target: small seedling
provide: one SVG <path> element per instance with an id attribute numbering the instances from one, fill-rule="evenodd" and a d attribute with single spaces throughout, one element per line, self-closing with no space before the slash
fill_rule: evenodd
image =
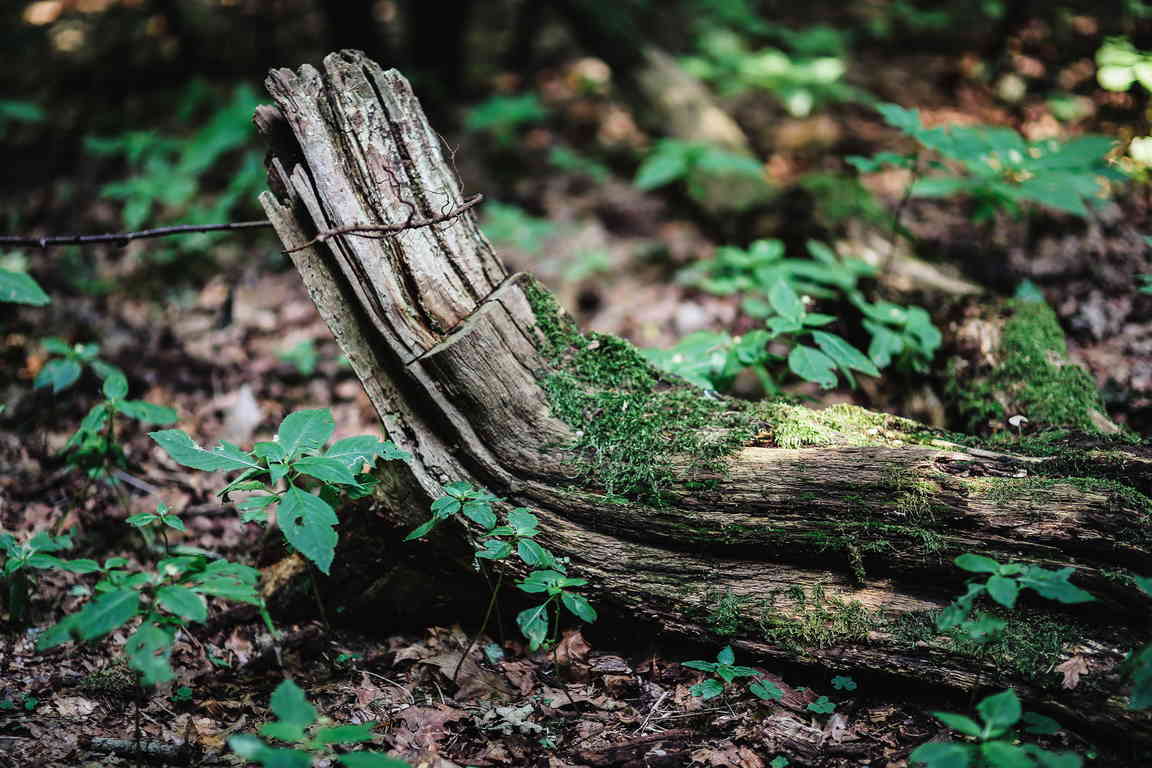
<path id="1" fill-rule="evenodd" d="M 753 677 L 758 678 L 749 684 L 748 689 L 756 697 L 766 701 L 780 700 L 784 693 L 772 682 L 759 678 L 760 673 L 755 669 L 748 667 L 735 665 L 735 654 L 730 646 L 725 646 L 717 655 L 715 662 L 696 660 L 683 662 L 682 666 L 692 669 L 711 673 L 715 676 L 707 678 L 689 688 L 692 694 L 705 700 L 711 699 L 724 693 L 728 684 L 740 678 Z"/>

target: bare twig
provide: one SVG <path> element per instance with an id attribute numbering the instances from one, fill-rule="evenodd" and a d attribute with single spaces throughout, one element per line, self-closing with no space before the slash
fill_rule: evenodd
<path id="1" fill-rule="evenodd" d="M 290 253 L 302 250 L 320 242 L 324 242 L 333 237 L 347 234 L 374 239 L 379 239 L 388 235 L 432 225 L 453 219 L 482 202 L 484 198 L 482 194 L 475 194 L 462 202 L 458 207 L 443 213 L 421 220 L 414 220 L 414 211 L 403 223 L 391 225 L 364 224 L 352 225 L 321 231 L 312 239 L 294 248 L 286 250 L 283 253 Z"/>
<path id="2" fill-rule="evenodd" d="M 208 225 L 180 225 L 129 232 L 83 235 L 64 235 L 39 237 L 29 236 L 0 236 L 0 246 L 27 246 L 43 248 L 58 245 L 87 245 L 105 243 L 117 243 L 122 245 L 134 240 L 157 238 L 183 234 L 218 231 L 232 231 L 271 227 L 271 222 L 264 220 Z"/>

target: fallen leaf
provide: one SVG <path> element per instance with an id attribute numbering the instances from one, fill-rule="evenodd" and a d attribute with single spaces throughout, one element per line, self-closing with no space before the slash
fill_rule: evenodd
<path id="1" fill-rule="evenodd" d="M 1073 689 L 1077 687 L 1082 674 L 1088 672 L 1089 668 L 1086 660 L 1083 656 L 1075 655 L 1055 667 L 1055 670 L 1061 672 L 1063 676 L 1063 682 L 1062 684 L 1065 689 Z"/>

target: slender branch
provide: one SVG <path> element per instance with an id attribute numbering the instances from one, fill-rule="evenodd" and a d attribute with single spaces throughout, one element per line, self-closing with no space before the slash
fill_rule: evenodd
<path id="1" fill-rule="evenodd" d="M 324 242 L 333 237 L 347 234 L 376 239 L 392 234 L 445 222 L 457 217 L 482 202 L 484 198 L 482 194 L 476 194 L 464 200 L 456 209 L 421 220 L 414 220 L 414 211 L 402 224 L 387 225 L 359 224 L 323 230 L 310 240 L 294 248 L 286 250 L 283 253 L 291 253 L 305 249 L 319 242 Z"/>
<path id="2" fill-rule="evenodd" d="M 218 231 L 231 231 L 271 227 L 271 222 L 264 220 L 208 225 L 178 225 L 131 232 L 84 235 L 67 235 L 36 237 L 32 236 L 0 236 L 0 246 L 28 246 L 44 248 L 57 245 L 87 245 L 105 243 L 125 244 L 134 240 L 156 238 L 182 234 Z"/>

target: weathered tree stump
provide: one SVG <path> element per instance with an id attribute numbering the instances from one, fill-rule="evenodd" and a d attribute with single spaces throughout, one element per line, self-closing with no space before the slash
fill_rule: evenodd
<path id="1" fill-rule="evenodd" d="M 323 69 L 275 70 L 266 81 L 277 106 L 260 108 L 256 120 L 271 141 L 270 187 L 261 200 L 315 302 L 363 383 L 391 439 L 414 456 L 410 464 L 385 469 L 375 508 L 356 523 L 361 539 L 342 542 L 339 556 L 355 560 L 336 576 L 334 595 L 374 595 L 390 589 L 396 526 L 415 527 L 446 483 L 467 480 L 541 516 L 542 543 L 571 561 L 571 573 L 590 580 L 591 597 L 690 637 L 728 640 L 748 658 L 798 660 L 844 671 L 859 669 L 956 689 L 1011 685 L 1065 718 L 1148 742 L 1150 716 L 1124 709 L 1123 652 L 1147 639 L 1148 604 L 1124 574 L 1152 574 L 1152 505 L 1135 487 L 1148 488 L 1150 459 L 1137 448 L 1108 440 L 1089 451 L 1042 442 L 1031 457 L 968 448 L 907 420 L 844 406 L 818 411 L 777 403 L 758 405 L 709 397 L 648 367 L 629 345 L 611 337 L 580 335 L 544 289 L 526 276 L 508 274 L 477 227 L 473 210 L 440 223 L 387 234 L 345 234 L 314 242 L 317 233 L 369 224 L 397 227 L 440 217 L 465 203 L 459 184 L 405 79 L 352 51 L 327 56 Z M 984 653 L 937 633 L 930 617 L 961 590 L 965 575 L 950 560 L 968 550 L 1011 561 L 1077 569 L 1075 581 L 1100 599 L 1072 610 L 1044 601 L 1029 602 L 1010 615 L 1007 639 Z M 1053 666 L 1077 655 L 1088 666 L 1075 688 L 1064 690 Z M 461 527 L 437 532 L 438 541 L 464 542 L 471 533 Z"/>

